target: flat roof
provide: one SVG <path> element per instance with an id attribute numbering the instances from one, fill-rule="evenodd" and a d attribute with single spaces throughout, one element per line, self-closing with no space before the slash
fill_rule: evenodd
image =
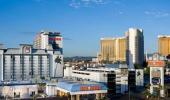
<path id="1" fill-rule="evenodd" d="M 122 69 L 128 69 L 128 66 L 125 64 L 106 64 L 106 66 L 105 64 L 103 68 L 103 66 L 95 67 L 90 67 L 84 70 L 73 70 L 73 72 L 80 72 L 85 73 L 94 72 L 98 72 L 96 73 L 101 72 L 107 72 L 116 71 Z"/>
<path id="2" fill-rule="evenodd" d="M 69 92 L 70 94 L 74 94 L 79 92 L 79 93 L 87 91 L 85 92 L 89 93 L 87 92 L 91 92 L 94 91 L 92 92 L 98 91 L 98 92 L 102 91 L 103 92 L 107 92 L 107 86 L 103 83 L 101 83 L 89 81 L 80 80 L 82 81 L 72 80 L 60 80 L 57 85 L 57 87 L 59 90 Z"/>
<path id="3" fill-rule="evenodd" d="M 0 86 L 13 86 L 26 85 L 36 85 L 36 83 L 28 82 L 23 82 L 25 81 L 21 82 L 16 82 L 18 81 L 14 82 L 0 82 Z"/>
<path id="4" fill-rule="evenodd" d="M 121 39 L 125 39 L 127 37 L 104 37 L 100 39 L 103 40 L 110 40 Z"/>
<path id="5" fill-rule="evenodd" d="M 158 38 L 169 37 L 170 37 L 170 35 L 158 35 Z"/>

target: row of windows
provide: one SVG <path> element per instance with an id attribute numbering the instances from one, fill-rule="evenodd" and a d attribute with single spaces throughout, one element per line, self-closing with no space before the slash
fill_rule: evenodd
<path id="1" fill-rule="evenodd" d="M 12 75 L 6 75 L 4 76 L 6 80 L 9 79 L 16 80 L 22 78 L 26 79 L 30 79 L 30 77 L 37 77 L 37 75 L 22 75 L 18 76 Z M 41 77 L 49 77 L 49 75 L 38 75 Z"/>
<path id="2" fill-rule="evenodd" d="M 85 73 L 79 72 L 73 72 L 73 73 L 86 75 L 91 75 L 89 73 Z"/>
<path id="3" fill-rule="evenodd" d="M 36 70 L 31 71 L 33 70 L 27 71 L 28 70 L 22 71 L 24 70 L 17 71 L 19 70 L 15 71 L 11 71 L 13 70 L 9 71 L 4 71 L 4 75 L 5 77 L 9 77 L 11 75 L 18 76 L 22 75 L 26 75 L 29 76 L 33 74 L 33 75 L 37 75 L 35 74 L 40 75 L 48 75 L 49 74 L 49 70 L 42 70 L 34 71 Z"/>
<path id="4" fill-rule="evenodd" d="M 6 58 L 3 60 L 8 62 L 11 61 L 49 61 L 49 59 L 41 58 L 43 59 L 34 59 L 36 58 L 30 59 L 6 59 Z"/>

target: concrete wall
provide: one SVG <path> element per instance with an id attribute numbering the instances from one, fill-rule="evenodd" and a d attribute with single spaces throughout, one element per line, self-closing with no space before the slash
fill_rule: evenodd
<path id="1" fill-rule="evenodd" d="M 18 95 L 20 94 L 20 98 L 28 98 L 32 96 L 29 96 L 33 93 L 31 92 L 35 92 L 36 95 L 38 93 L 38 89 L 37 85 L 14 85 L 12 86 L 0 86 L 0 92 L 1 96 L 7 96 L 14 97 L 14 92 L 17 96 Z"/>

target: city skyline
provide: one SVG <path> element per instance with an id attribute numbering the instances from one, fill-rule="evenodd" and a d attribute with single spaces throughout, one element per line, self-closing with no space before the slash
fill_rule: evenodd
<path id="1" fill-rule="evenodd" d="M 1 20 L 0 27 L 0 43 L 5 44 L 5 47 L 18 47 L 18 44 L 25 43 L 32 44 L 34 38 L 41 30 L 61 32 L 64 38 L 64 56 L 96 56 L 100 49 L 100 38 L 105 37 L 120 37 L 125 35 L 124 33 L 131 27 L 140 28 L 144 30 L 144 38 L 145 52 L 158 52 L 158 35 L 169 35 L 170 15 L 170 6 L 169 8 L 170 1 L 166 0 L 148 0 L 130 0 L 24 0 L 26 1 L 20 0 L 1 0 L 0 3 L 0 22 Z"/>

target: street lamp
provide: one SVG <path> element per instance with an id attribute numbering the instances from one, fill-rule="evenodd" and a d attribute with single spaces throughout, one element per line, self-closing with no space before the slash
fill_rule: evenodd
<path id="1" fill-rule="evenodd" d="M 128 91 L 129 96 L 129 100 L 130 100 L 130 85 L 128 86 L 129 88 L 129 93 Z"/>

